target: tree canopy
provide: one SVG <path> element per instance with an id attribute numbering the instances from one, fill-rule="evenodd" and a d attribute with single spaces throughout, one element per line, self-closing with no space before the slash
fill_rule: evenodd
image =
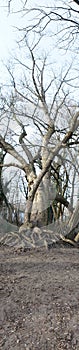
<path id="1" fill-rule="evenodd" d="M 3 172 L 10 167 L 18 168 L 20 172 L 18 177 L 23 180 L 21 181 L 25 189 L 25 181 L 27 182 L 26 186 L 27 188 L 24 193 L 26 203 L 25 216 L 24 220 L 26 225 L 31 221 L 38 222 L 38 224 L 48 224 L 49 218 L 49 209 L 52 205 L 52 217 L 56 219 L 64 216 L 64 208 L 67 207 L 72 213 L 73 209 L 73 199 L 75 188 L 75 184 L 78 179 L 78 156 L 79 138 L 78 134 L 79 126 L 79 107 L 76 95 L 78 78 L 77 69 L 73 62 L 73 58 L 75 54 L 75 38 L 77 37 L 79 24 L 78 21 L 78 10 L 73 8 L 73 2 L 67 4 L 63 3 L 50 6 L 50 4 L 40 5 L 30 7 L 29 1 L 25 1 L 21 10 L 24 15 L 24 27 L 22 21 L 22 26 L 17 29 L 19 34 L 18 45 L 18 54 L 7 65 L 7 69 L 9 76 L 10 88 L 5 90 L 2 85 L 1 90 L 1 104 L 0 108 L 1 116 L 1 124 L 0 145 L 1 149 L 12 157 L 7 165 L 6 163 L 1 164 Z M 66 49 L 71 52 L 60 71 L 59 64 L 62 57 L 61 53 L 65 48 L 64 61 L 66 57 Z M 59 60 L 56 56 L 56 45 L 58 45 L 59 53 Z M 9 15 L 11 12 L 11 7 L 12 1 L 9 1 Z M 31 136 L 31 130 L 35 130 L 34 137 Z M 30 129 L 30 139 L 28 136 L 28 126 Z M 25 23 L 25 17 L 27 20 L 27 26 Z M 73 41 L 74 47 L 71 49 Z M 67 27 L 64 25 L 67 21 Z M 21 188 L 21 182 L 18 186 Z M 39 170 L 37 174 L 37 166 Z"/>

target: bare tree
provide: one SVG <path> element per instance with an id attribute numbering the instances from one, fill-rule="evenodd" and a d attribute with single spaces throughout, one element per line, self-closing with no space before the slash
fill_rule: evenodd
<path id="1" fill-rule="evenodd" d="M 62 168 L 63 160 L 62 152 L 66 147 L 69 151 L 72 142 L 74 146 L 77 138 L 77 132 L 79 125 L 79 112 L 76 108 L 74 115 L 73 113 L 72 107 L 70 111 L 66 107 L 66 127 L 62 128 L 62 113 L 64 112 L 64 108 L 63 103 L 66 102 L 66 94 L 64 93 L 62 88 L 66 77 L 68 73 L 67 70 L 60 82 L 50 104 L 48 102 L 47 93 L 50 88 L 52 84 L 52 79 L 46 88 L 46 90 L 44 86 L 44 75 L 46 60 L 44 59 L 41 67 L 37 64 L 34 56 L 34 52 L 28 47 L 30 51 L 32 62 L 31 75 L 32 73 L 32 84 L 30 87 L 27 81 L 26 84 L 26 89 L 25 95 L 22 90 L 18 90 L 14 77 L 10 71 L 11 78 L 13 82 L 14 93 L 13 100 L 13 109 L 11 104 L 10 112 L 12 119 L 16 120 L 17 124 L 20 129 L 19 137 L 18 142 L 25 155 L 24 157 L 19 151 L 16 144 L 13 146 L 11 141 L 8 142 L 6 139 L 9 138 L 9 134 L 4 137 L 0 134 L 0 146 L 10 154 L 17 160 L 13 165 L 22 169 L 25 173 L 28 185 L 28 198 L 26 203 L 25 218 L 25 226 L 30 222 L 36 222 L 43 225 L 48 223 L 48 209 L 55 198 L 59 202 L 66 205 L 68 207 L 69 203 L 65 200 L 64 195 L 65 194 L 60 191 L 57 193 L 55 188 L 52 183 L 51 178 L 51 168 L 55 161 L 54 174 L 56 174 L 56 156 Z M 27 138 L 28 138 L 27 129 L 28 120 L 30 120 L 40 133 L 41 139 L 41 143 L 36 145 L 36 151 L 33 155 L 33 145 L 30 139 L 30 143 L 28 145 Z M 21 107 L 24 100 L 26 104 L 29 102 L 28 106 L 32 112 L 28 114 L 24 110 L 24 105 L 21 111 Z M 36 163 L 39 164 L 40 172 L 37 176 L 35 165 Z M 25 122 L 23 125 L 23 114 L 24 113 Z M 62 97 L 60 100 L 60 91 L 62 91 Z M 20 100 L 20 111 L 18 104 Z M 60 171 L 60 178 L 62 183 L 61 175 Z M 69 208 L 72 212 L 72 209 L 69 205 Z M 40 116 L 42 113 L 42 119 Z M 73 157 L 73 152 L 71 152 L 71 153 Z M 65 157 L 64 159 L 64 165 L 65 163 Z M 57 194 L 61 197 L 57 197 Z M 28 91 L 29 93 L 29 99 L 28 96 Z"/>
<path id="2" fill-rule="evenodd" d="M 23 78 L 18 82 L 15 74 L 13 74 L 12 69 L 8 68 L 9 73 L 11 78 L 12 88 L 8 103 L 6 98 L 6 109 L 5 107 L 5 102 L 1 114 L 2 121 L 7 117 L 7 110 L 10 118 L 10 123 L 6 135 L 0 134 L 0 146 L 16 159 L 6 166 L 14 165 L 24 171 L 28 185 L 28 198 L 26 203 L 25 218 L 24 220 L 26 227 L 29 222 L 33 222 L 44 225 L 48 223 L 48 210 L 52 202 L 54 210 L 54 200 L 58 201 L 58 205 L 57 212 L 59 217 L 61 213 L 63 214 L 62 206 L 67 206 L 72 212 L 73 208 L 69 204 L 67 197 L 65 199 L 65 192 L 68 188 L 71 175 L 71 171 L 67 175 L 67 167 L 69 163 L 70 169 L 78 173 L 78 162 L 74 161 L 77 154 L 77 149 L 79 142 L 78 136 L 79 118 L 79 112 L 77 103 L 73 108 L 73 103 L 69 104 L 68 96 L 69 92 L 67 88 L 68 83 L 72 85 L 72 81 L 69 75 L 71 67 L 70 64 L 63 75 L 61 71 L 61 76 L 56 74 L 47 59 L 47 53 L 40 55 L 40 44 L 43 37 L 48 29 L 51 34 L 58 34 L 61 42 L 61 36 L 64 31 L 63 40 L 66 43 L 66 33 L 69 33 L 67 39 L 67 46 L 74 39 L 79 27 L 78 20 L 78 9 L 76 10 L 70 2 L 65 6 L 65 2 L 60 6 L 56 5 L 51 7 L 47 5 L 43 6 L 30 8 L 28 2 L 24 2 L 24 6 L 23 10 L 25 15 L 31 16 L 29 15 L 37 14 L 36 18 L 33 25 L 33 16 L 29 26 L 27 22 L 27 27 L 18 29 L 21 34 L 19 44 L 24 41 L 26 48 L 27 61 L 23 62 L 20 58 L 16 60 L 17 67 L 19 64 L 24 70 Z M 29 141 L 27 129 L 28 124 L 34 127 L 37 134 L 37 142 Z M 17 124 L 19 131 L 16 136 L 18 137 L 18 143 L 14 141 L 11 121 Z M 60 23 L 56 33 L 51 31 L 51 23 Z M 39 174 L 37 176 L 36 165 L 38 165 L 40 170 Z M 52 167 L 53 169 L 53 182 L 52 179 Z M 57 165 L 59 166 L 59 170 L 57 172 Z M 10 11 L 10 3 L 9 1 L 9 13 Z M 67 27 L 64 25 L 67 21 Z M 38 133 L 40 136 L 40 142 L 39 139 Z M 32 36 L 29 37 L 30 32 Z"/>
<path id="3" fill-rule="evenodd" d="M 43 36 L 46 36 L 46 31 L 50 32 L 50 36 L 53 35 L 58 35 L 58 42 L 59 42 L 67 48 L 69 47 L 69 43 L 71 46 L 75 41 L 77 39 L 77 35 L 79 31 L 79 20 L 78 16 L 79 12 L 79 1 L 66 1 L 68 2 L 63 1 L 59 1 L 55 3 L 53 0 L 52 6 L 45 2 L 45 4 L 44 5 L 40 4 L 30 4 L 28 0 L 23 6 L 20 11 L 24 11 L 24 16 L 28 16 L 29 22 L 28 20 L 27 26 L 24 26 L 24 28 L 19 27 L 18 29 L 20 32 L 20 36 L 22 31 L 21 41 L 22 40 L 26 39 L 31 31 L 32 35 L 34 32 L 34 39 L 33 37 L 34 47 L 38 44 L 41 39 L 42 41 Z M 32 22 L 31 20 L 32 17 Z"/>

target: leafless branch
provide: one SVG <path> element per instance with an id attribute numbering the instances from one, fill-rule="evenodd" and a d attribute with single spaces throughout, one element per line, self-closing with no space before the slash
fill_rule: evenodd
<path id="1" fill-rule="evenodd" d="M 22 167 L 22 168 L 25 170 L 23 171 L 28 170 L 28 165 L 26 161 L 24 159 L 14 148 L 14 147 L 4 140 L 4 139 L 0 134 L 0 147 L 1 147 L 5 150 L 3 151 L 8 151 L 6 152 L 12 155 L 12 156 L 20 162 Z"/>

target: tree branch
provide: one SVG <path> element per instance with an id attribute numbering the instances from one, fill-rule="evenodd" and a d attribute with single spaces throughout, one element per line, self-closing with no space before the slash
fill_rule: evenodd
<path id="1" fill-rule="evenodd" d="M 4 139 L 0 134 L 0 145 L 4 150 L 5 151 L 10 154 L 21 163 L 21 165 L 24 170 L 24 171 L 28 171 L 29 166 L 22 156 L 14 149 L 14 147 L 4 140 Z"/>
<path id="2" fill-rule="evenodd" d="M 74 1 L 78 6 L 79 4 L 79 0 L 74 0 Z"/>

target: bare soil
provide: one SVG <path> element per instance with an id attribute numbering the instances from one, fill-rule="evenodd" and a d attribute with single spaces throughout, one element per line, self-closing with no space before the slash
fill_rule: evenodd
<path id="1" fill-rule="evenodd" d="M 26 252 L 16 251 L 12 248 L 5 247 L 1 246 L 0 249 L 0 349 L 9 350 L 25 350 L 23 349 L 32 350 L 58 350 L 62 349 L 77 350 L 79 349 L 79 251 L 77 248 L 65 247 L 56 247 L 49 250 L 41 249 L 36 249 L 26 250 Z"/>

